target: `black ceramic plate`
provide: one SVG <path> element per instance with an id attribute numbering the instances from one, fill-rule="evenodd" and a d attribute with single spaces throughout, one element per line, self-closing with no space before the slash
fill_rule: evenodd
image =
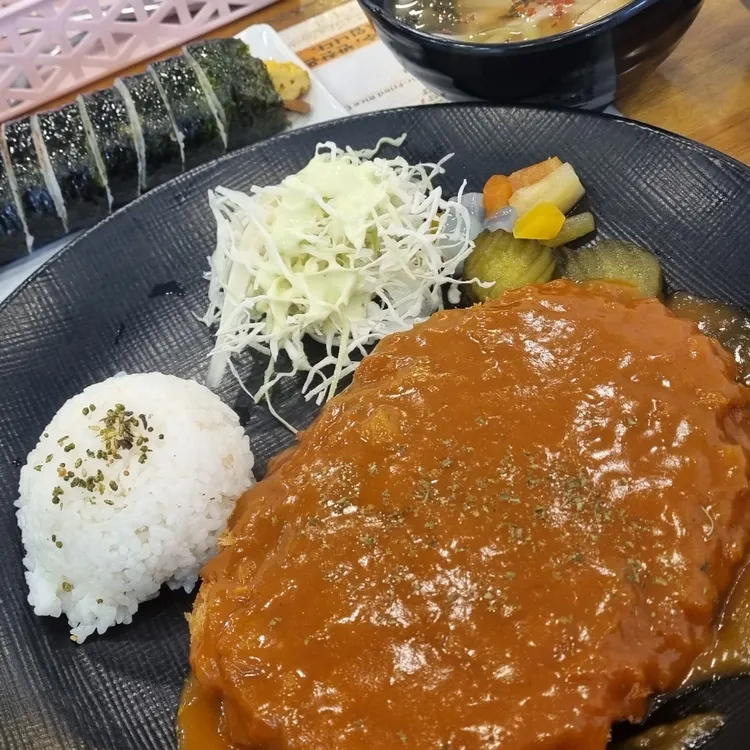
<path id="1" fill-rule="evenodd" d="M 70 642 L 66 622 L 34 616 L 27 602 L 14 509 L 20 464 L 57 408 L 85 386 L 121 371 L 161 371 L 200 379 L 205 374 L 212 335 L 190 314 L 204 309 L 207 284 L 200 278 L 214 246 L 214 226 L 205 191 L 218 185 L 241 189 L 273 183 L 304 166 L 319 139 L 359 147 L 372 146 L 380 136 L 409 135 L 401 152 L 411 161 L 435 160 L 453 151 L 444 185 L 450 194 L 466 179 L 470 189 L 479 189 L 491 172 L 507 172 L 554 154 L 574 164 L 586 187 L 602 235 L 630 239 L 654 249 L 662 260 L 669 285 L 741 304 L 750 296 L 750 169 L 695 144 L 633 123 L 581 113 L 457 105 L 400 110 L 349 119 L 282 136 L 234 154 L 165 185 L 122 210 L 60 253 L 0 308 L 0 712 L 0 747 L 4 750 L 133 750 L 174 747 L 173 718 L 187 665 L 188 633 L 183 614 L 190 608 L 189 596 L 166 592 L 140 609 L 133 623 L 90 638 L 82 647 Z M 655 714 L 658 720 L 713 706 L 727 715 L 727 727 L 710 745 L 711 750 L 746 748 L 750 729 L 750 679 L 721 683 L 669 702 Z M 261 466 L 291 439 L 260 407 L 251 407 L 233 382 L 226 382 L 221 396 L 240 408 Z M 315 410 L 300 399 L 295 383 L 286 383 L 274 400 L 284 417 L 299 425 L 308 422 Z M 263 363 L 246 363 L 248 376 L 258 378 Z"/>

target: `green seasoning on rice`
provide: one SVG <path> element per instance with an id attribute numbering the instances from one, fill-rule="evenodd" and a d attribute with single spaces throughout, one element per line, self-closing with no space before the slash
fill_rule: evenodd
<path id="1" fill-rule="evenodd" d="M 21 472 L 17 517 L 26 553 L 24 558 L 30 603 L 37 615 L 68 616 L 72 639 L 80 643 L 94 632 L 102 633 L 113 624 L 130 622 L 140 603 L 157 595 L 162 584 L 191 591 L 197 580 L 200 566 L 215 553 L 217 539 L 238 495 L 253 484 L 253 455 L 236 414 L 207 389 L 193 381 L 154 373 L 118 376 L 92 386 L 65 403 L 47 427 Z"/>

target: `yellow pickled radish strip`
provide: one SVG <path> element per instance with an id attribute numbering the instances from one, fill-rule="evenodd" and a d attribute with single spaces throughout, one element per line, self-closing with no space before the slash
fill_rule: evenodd
<path id="1" fill-rule="evenodd" d="M 517 220 L 513 230 L 514 238 L 521 239 L 548 240 L 558 235 L 565 221 L 565 216 L 552 202 L 543 202 L 533 208 Z"/>

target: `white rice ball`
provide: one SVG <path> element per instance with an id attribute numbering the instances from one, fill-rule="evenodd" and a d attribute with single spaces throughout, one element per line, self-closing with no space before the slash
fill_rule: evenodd
<path id="1" fill-rule="evenodd" d="M 253 454 L 236 414 L 208 389 L 195 382 L 157 373 L 116 376 L 93 386 L 67 401 L 51 421 L 21 471 L 17 516 L 26 553 L 24 560 L 30 602 L 37 615 L 68 616 L 72 639 L 80 643 L 95 631 L 101 633 L 114 624 L 130 622 L 140 603 L 158 595 L 161 584 L 190 591 L 197 581 L 200 567 L 215 553 L 217 541 L 238 496 L 253 483 Z"/>

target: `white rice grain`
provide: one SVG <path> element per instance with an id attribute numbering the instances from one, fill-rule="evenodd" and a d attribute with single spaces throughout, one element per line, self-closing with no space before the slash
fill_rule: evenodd
<path id="1" fill-rule="evenodd" d="M 209 390 L 197 383 L 158 373 L 116 376 L 93 386 L 66 402 L 51 421 L 21 471 L 17 516 L 26 553 L 24 558 L 30 603 L 37 615 L 67 616 L 73 639 L 80 643 L 95 631 L 101 634 L 112 625 L 131 622 L 140 602 L 156 597 L 162 584 L 191 591 L 197 581 L 199 569 L 216 551 L 216 543 L 238 496 L 253 483 L 253 454 L 236 414 Z M 109 410 L 117 412 L 131 412 L 132 448 L 127 438 L 109 456 L 102 431 Z"/>

